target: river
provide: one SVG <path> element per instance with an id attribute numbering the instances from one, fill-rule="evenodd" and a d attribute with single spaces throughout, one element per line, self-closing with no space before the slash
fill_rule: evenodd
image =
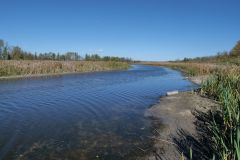
<path id="1" fill-rule="evenodd" d="M 0 81 L 0 159 L 21 159 L 25 160 L 60 159 L 106 159 L 129 159 L 141 155 L 141 149 L 145 149 L 151 146 L 151 142 L 148 136 L 151 135 L 151 119 L 144 117 L 145 110 L 152 105 L 158 103 L 159 97 L 172 90 L 189 90 L 193 88 L 194 84 L 187 80 L 177 71 L 161 67 L 138 65 L 133 65 L 130 69 L 122 71 L 100 72 L 95 73 L 73 74 L 48 77 L 39 77 L 27 79 L 3 80 Z"/>

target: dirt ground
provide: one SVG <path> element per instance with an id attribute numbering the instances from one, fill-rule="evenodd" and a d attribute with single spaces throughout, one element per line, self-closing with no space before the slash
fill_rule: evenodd
<path id="1" fill-rule="evenodd" d="M 195 113 L 198 112 L 205 113 L 210 110 L 215 108 L 218 106 L 217 102 L 201 96 L 195 92 L 183 92 L 178 94 L 164 97 L 160 98 L 160 102 L 150 108 L 146 111 L 145 116 L 152 119 L 154 128 L 153 127 L 154 136 L 149 138 L 152 138 L 154 143 L 153 148 L 143 159 L 148 160 L 154 160 L 158 159 L 169 160 L 175 160 L 180 159 L 182 154 L 185 156 L 186 152 L 184 149 L 186 147 L 190 147 L 200 140 L 200 138 L 196 124 L 198 120 Z M 187 138 L 192 140 L 186 144 L 181 144 L 184 143 L 183 139 L 187 139 Z M 208 157 L 200 156 L 195 156 L 196 159 L 204 159 Z M 195 150 L 192 155 L 197 154 Z M 201 149 L 200 143 L 198 144 Z M 203 153 L 199 153 L 200 155 Z"/>

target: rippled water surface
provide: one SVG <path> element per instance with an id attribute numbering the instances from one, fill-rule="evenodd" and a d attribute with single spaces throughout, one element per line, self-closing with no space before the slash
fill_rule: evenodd
<path id="1" fill-rule="evenodd" d="M 123 71 L 76 74 L 51 77 L 0 81 L 0 159 L 30 159 L 34 160 L 41 159 L 125 159 L 139 155 L 139 148 L 147 148 L 150 142 L 147 136 L 151 134 L 151 124 L 150 120 L 144 117 L 144 110 L 153 104 L 158 102 L 160 96 L 171 90 L 187 90 L 194 87 L 192 83 L 184 79 L 179 72 L 160 67 L 134 65 L 129 70 Z"/>

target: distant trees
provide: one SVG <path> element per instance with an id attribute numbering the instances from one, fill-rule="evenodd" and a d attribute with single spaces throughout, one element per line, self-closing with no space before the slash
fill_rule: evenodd
<path id="1" fill-rule="evenodd" d="M 186 57 L 182 60 L 185 62 L 191 61 L 193 59 L 189 58 L 186 58 Z"/>
<path id="2" fill-rule="evenodd" d="M 13 47 L 12 54 L 12 59 L 18 60 L 23 59 L 24 59 L 24 54 L 21 48 L 17 46 L 15 47 Z"/>
<path id="3" fill-rule="evenodd" d="M 96 54 L 86 54 L 84 58 L 80 56 L 77 52 L 67 52 L 64 54 L 56 53 L 52 52 L 42 53 L 33 53 L 24 51 L 18 46 L 9 47 L 4 41 L 0 39 L 0 60 L 51 60 L 70 61 L 76 61 L 80 60 L 95 61 L 123 61 L 128 62 L 133 61 L 129 58 L 117 57 L 106 56 L 102 57 L 100 55 Z"/>
<path id="4" fill-rule="evenodd" d="M 77 54 L 79 53 L 76 52 L 68 52 L 64 55 L 66 56 L 66 60 L 81 60 L 81 56 Z"/>
<path id="5" fill-rule="evenodd" d="M 8 52 L 9 49 L 7 43 L 6 43 L 2 40 L 0 38 L 0 59 L 7 60 L 11 59 L 10 58 L 9 51 Z"/>
<path id="6" fill-rule="evenodd" d="M 10 60 L 10 55 L 9 55 L 7 46 L 6 46 L 4 47 L 3 48 L 2 55 L 2 59 L 6 60 Z"/>
<path id="7" fill-rule="evenodd" d="M 184 62 L 191 62 L 189 61 L 194 62 L 229 62 L 230 58 L 231 59 L 231 63 L 235 63 L 234 60 L 240 58 L 240 42 L 239 40 L 230 52 L 225 51 L 221 52 L 218 52 L 216 55 L 212 56 L 208 56 L 192 58 L 185 58 L 180 61 Z M 236 63 L 238 63 L 237 60 Z M 236 57 L 238 58 L 235 58 Z"/>
<path id="8" fill-rule="evenodd" d="M 227 54 L 230 54 L 226 51 L 222 51 L 224 52 L 218 52 L 216 56 L 216 57 L 221 58 L 221 57 L 225 57 L 230 56 Z"/>
<path id="9" fill-rule="evenodd" d="M 89 55 L 91 54 L 86 54 L 85 56 L 85 60 L 90 61 L 98 61 L 102 59 L 98 54 L 93 54 Z"/>
<path id="10" fill-rule="evenodd" d="M 33 59 L 46 60 L 67 60 L 72 61 L 70 60 L 74 61 L 81 60 L 81 56 L 76 52 L 67 52 L 64 54 L 57 53 L 51 52 L 47 52 L 49 53 L 41 53 L 37 55 L 37 54 L 36 52 L 34 56 L 35 58 Z"/>
<path id="11" fill-rule="evenodd" d="M 97 54 L 86 54 L 85 56 L 85 60 L 90 61 L 116 61 L 127 62 L 131 62 L 132 60 L 133 59 L 121 57 L 109 56 L 104 56 L 102 57 Z"/>
<path id="12" fill-rule="evenodd" d="M 4 45 L 4 41 L 0 39 L 0 59 L 3 59 L 3 55 Z"/>
<path id="13" fill-rule="evenodd" d="M 230 55 L 233 56 L 240 56 L 240 41 L 238 41 L 236 45 L 234 47 L 230 52 Z"/>

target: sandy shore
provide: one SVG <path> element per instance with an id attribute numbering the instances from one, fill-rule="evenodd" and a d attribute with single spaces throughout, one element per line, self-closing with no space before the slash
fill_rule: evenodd
<path id="1" fill-rule="evenodd" d="M 207 113 L 209 110 L 214 109 L 218 106 L 217 102 L 201 96 L 195 92 L 182 92 L 175 95 L 167 96 L 160 98 L 160 102 L 150 108 L 146 111 L 145 116 L 153 120 L 153 135 L 155 136 L 150 137 L 153 141 L 153 148 L 148 152 L 147 156 L 142 159 L 147 160 L 156 160 L 160 159 L 167 160 L 173 160 L 180 159 L 183 152 L 186 153 L 185 149 L 189 148 L 194 145 L 198 142 L 201 147 L 201 138 L 197 124 L 199 120 L 197 113 Z M 195 150 L 193 154 L 196 159 L 208 159 L 208 157 L 200 152 L 200 150 L 198 154 Z M 195 77 L 194 76 L 195 83 L 199 83 L 204 79 Z M 189 137 L 192 141 L 186 141 Z"/>

